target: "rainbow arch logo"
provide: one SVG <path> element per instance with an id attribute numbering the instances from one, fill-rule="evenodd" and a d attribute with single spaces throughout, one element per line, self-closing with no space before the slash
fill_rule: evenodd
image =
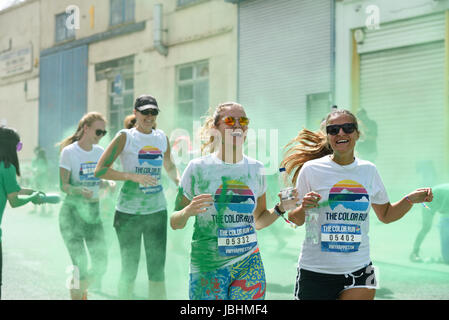
<path id="1" fill-rule="evenodd" d="M 368 211 L 370 203 L 369 200 L 369 195 L 367 191 L 364 186 L 357 182 L 352 180 L 341 180 L 331 188 L 329 195 L 329 205 L 332 210 L 339 209 L 348 211 L 348 210 L 356 212 L 364 212 Z"/>
<path id="2" fill-rule="evenodd" d="M 214 204 L 217 211 L 219 211 L 219 206 L 226 206 L 230 210 L 237 213 L 252 213 L 256 207 L 255 197 L 252 191 L 248 186 L 241 182 L 237 180 L 227 180 L 224 187 L 223 183 L 216 191 L 214 197 Z"/>
<path id="3" fill-rule="evenodd" d="M 139 151 L 138 156 L 139 165 L 142 165 L 146 163 L 152 166 L 162 166 L 163 158 L 161 150 L 155 147 L 151 146 L 145 146 Z"/>

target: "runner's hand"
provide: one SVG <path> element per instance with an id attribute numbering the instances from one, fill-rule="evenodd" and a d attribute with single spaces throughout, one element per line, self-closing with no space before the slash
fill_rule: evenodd
<path id="1" fill-rule="evenodd" d="M 91 199 L 93 195 L 93 191 L 88 189 L 89 188 L 82 187 L 81 190 L 81 195 L 86 199 Z"/>
<path id="2" fill-rule="evenodd" d="M 198 214 L 205 213 L 208 209 L 208 208 L 212 206 L 214 202 L 214 197 L 210 194 L 200 194 L 202 195 L 195 196 L 192 200 L 189 205 L 184 208 L 185 212 L 185 214 L 189 217 L 193 216 L 197 216 Z"/>
<path id="3" fill-rule="evenodd" d="M 318 202 L 321 198 L 321 195 L 313 191 L 306 194 L 303 199 L 302 206 L 306 209 L 314 208 L 318 207 Z"/>
<path id="4" fill-rule="evenodd" d="M 299 199 L 297 188 L 293 189 L 291 195 L 292 199 L 287 199 L 283 200 L 282 197 L 282 192 L 280 192 L 279 191 L 278 196 L 280 200 L 279 209 L 284 212 L 287 211 L 291 210 L 297 207 L 296 203 L 297 203 Z"/>
<path id="5" fill-rule="evenodd" d="M 433 198 L 433 193 L 431 188 L 420 188 L 407 195 L 407 196 L 412 203 L 432 202 Z"/>
<path id="6" fill-rule="evenodd" d="M 133 174 L 131 178 L 132 181 L 137 183 L 145 187 L 152 186 L 156 186 L 158 182 L 158 179 L 150 175 L 137 174 Z"/>
<path id="7" fill-rule="evenodd" d="M 38 191 L 34 191 L 32 195 L 31 202 L 36 205 L 39 205 L 43 203 L 43 197 L 41 195 L 42 193 L 45 197 L 45 194 L 41 192 Z"/>

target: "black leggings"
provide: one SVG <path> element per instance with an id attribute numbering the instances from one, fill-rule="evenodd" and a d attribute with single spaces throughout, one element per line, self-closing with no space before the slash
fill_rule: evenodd
<path id="1" fill-rule="evenodd" d="M 165 277 L 164 272 L 166 253 L 167 227 L 167 210 L 145 215 L 128 214 L 116 211 L 114 221 L 114 225 L 117 235 L 120 247 L 121 257 L 121 266 L 120 285 L 124 286 L 132 284 L 135 280 L 137 275 L 141 249 L 141 242 L 143 237 L 147 267 L 147 273 L 149 281 L 164 281 Z"/>
<path id="2" fill-rule="evenodd" d="M 95 279 L 100 279 L 106 271 L 107 263 L 107 251 L 102 222 L 99 217 L 99 203 L 93 203 L 89 204 L 83 203 L 79 203 L 75 206 L 74 202 L 64 202 L 59 217 L 59 224 L 61 233 L 72 261 L 72 264 L 78 268 L 79 274 L 79 280 L 85 280 L 91 275 Z M 87 267 L 88 262 L 87 254 L 85 249 L 84 242 L 85 242 L 91 258 L 92 266 L 90 274 Z"/>

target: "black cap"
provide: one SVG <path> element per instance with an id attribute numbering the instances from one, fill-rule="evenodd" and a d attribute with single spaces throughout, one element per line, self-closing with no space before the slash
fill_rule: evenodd
<path id="1" fill-rule="evenodd" d="M 149 95 L 140 95 L 135 101 L 134 108 L 139 111 L 143 111 L 149 109 L 155 109 L 159 111 L 160 111 L 156 100 L 153 96 Z"/>

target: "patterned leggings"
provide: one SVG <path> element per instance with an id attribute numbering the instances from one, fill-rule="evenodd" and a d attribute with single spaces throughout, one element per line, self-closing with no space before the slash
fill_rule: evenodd
<path id="1" fill-rule="evenodd" d="M 232 265 L 208 272 L 190 273 L 189 298 L 192 300 L 263 300 L 265 296 L 266 284 L 264 269 L 258 248 L 257 250 L 242 260 Z"/>

